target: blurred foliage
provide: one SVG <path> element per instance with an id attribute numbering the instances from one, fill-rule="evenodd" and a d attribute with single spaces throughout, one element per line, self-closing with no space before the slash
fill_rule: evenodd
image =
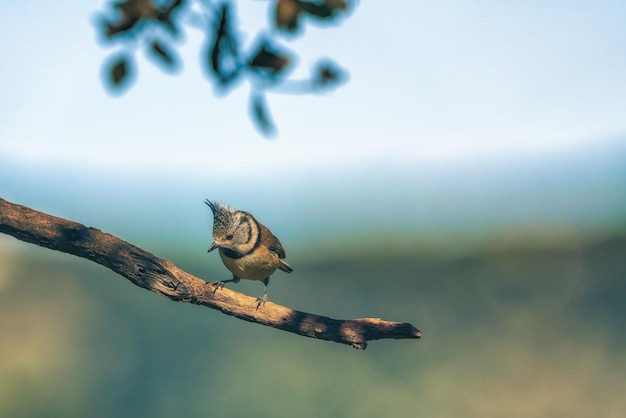
<path id="1" fill-rule="evenodd" d="M 317 341 L 234 319 L 202 307 L 175 303 L 134 286 L 108 270 L 88 261 L 14 241 L 0 252 L 0 334 L 11 338 L 0 338 L 0 416 L 102 416 L 198 417 L 213 416 L 307 417 L 333 416 L 352 417 L 514 417 L 587 416 L 622 417 L 626 402 L 621 392 L 626 384 L 626 303 L 626 234 L 611 238 L 563 242 L 564 246 L 494 244 L 481 250 L 443 257 L 425 252 L 396 250 L 417 247 L 403 241 L 376 251 L 391 254 L 385 257 L 352 247 L 327 257 L 317 245 L 291 258 L 298 275 L 276 275 L 271 291 L 272 300 L 296 308 L 339 317 L 376 316 L 415 323 L 425 335 L 418 341 L 373 341 L 363 353 L 338 344 Z M 216 259 L 214 264 L 191 250 L 173 257 L 159 253 L 199 277 L 216 278 L 228 274 Z M 252 295 L 259 290 L 258 283 L 241 281 L 236 289 Z"/>
<path id="2" fill-rule="evenodd" d="M 130 86 L 135 52 L 143 47 L 160 67 L 169 72 L 176 72 L 180 66 L 180 60 L 174 47 L 185 27 L 195 26 L 204 32 L 207 40 L 202 55 L 204 59 L 201 63 L 210 82 L 221 91 L 227 91 L 245 78 L 252 85 L 250 97 L 251 116 L 258 130 L 267 137 L 274 135 L 276 131 L 265 97 L 266 91 L 279 89 L 283 93 L 315 93 L 334 88 L 346 80 L 346 73 L 330 59 L 324 58 L 319 60 L 309 78 L 304 80 L 293 80 L 288 78 L 288 73 L 295 67 L 296 55 L 279 42 L 280 37 L 301 33 L 307 19 L 324 23 L 334 22 L 346 14 L 351 7 L 348 0 L 272 0 L 267 2 L 273 11 L 268 30 L 256 35 L 255 47 L 249 53 L 242 46 L 242 37 L 238 27 L 233 2 L 228 0 L 119 0 L 110 3 L 110 10 L 99 17 L 97 25 L 105 40 L 122 45 L 122 52 L 118 52 L 105 63 L 108 84 L 114 93 L 124 93 Z"/>

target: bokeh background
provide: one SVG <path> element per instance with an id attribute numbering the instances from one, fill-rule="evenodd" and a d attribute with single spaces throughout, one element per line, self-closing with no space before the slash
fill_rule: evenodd
<path id="1" fill-rule="evenodd" d="M 140 53 L 137 79 L 127 94 L 112 98 L 103 82 L 102 64 L 114 49 L 100 44 L 92 21 L 105 4 L 98 1 L 43 2 L 24 0 L 0 4 L 0 197 L 110 232 L 210 281 L 229 277 L 216 254 L 207 255 L 212 219 L 202 200 L 209 197 L 252 212 L 281 238 L 295 272 L 289 276 L 276 272 L 269 289 L 270 300 L 293 308 L 339 318 L 376 317 L 413 323 L 424 332 L 421 340 L 372 342 L 364 352 L 255 325 L 197 306 L 175 303 L 136 287 L 97 264 L 0 236 L 0 417 L 214 416 L 303 417 L 503 417 L 623 417 L 626 413 L 626 279 L 626 3 L 618 1 L 490 2 L 362 2 L 338 26 L 307 26 L 303 34 L 282 41 L 299 54 L 299 74 L 306 75 L 315 59 L 329 55 L 350 72 L 349 83 L 324 96 L 269 95 L 268 99 L 280 136 L 268 141 L 255 131 L 247 113 L 248 87 L 245 83 L 225 97 L 215 97 L 198 64 L 203 35 L 189 28 L 179 51 L 185 65 L 179 75 L 165 74 Z M 249 43 L 268 20 L 268 2 L 240 1 L 237 8 L 243 36 Z M 253 296 L 263 291 L 259 283 L 239 283 L 235 289 Z"/>

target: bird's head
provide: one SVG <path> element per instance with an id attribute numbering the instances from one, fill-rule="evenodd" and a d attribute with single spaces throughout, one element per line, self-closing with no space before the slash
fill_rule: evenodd
<path id="1" fill-rule="evenodd" d="M 251 240 L 252 230 L 250 220 L 250 215 L 245 212 L 236 210 L 226 205 L 213 201 L 205 200 L 205 202 L 211 209 L 214 217 L 213 228 L 213 242 L 208 251 L 209 252 L 217 248 L 221 248 L 233 251 L 239 253 L 245 252 Z"/>

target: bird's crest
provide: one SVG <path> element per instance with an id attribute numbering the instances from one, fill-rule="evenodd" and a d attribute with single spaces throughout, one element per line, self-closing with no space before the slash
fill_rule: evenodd
<path id="1" fill-rule="evenodd" d="M 232 208 L 224 204 L 206 199 L 204 203 L 208 205 L 212 211 L 214 218 L 214 223 L 213 227 L 214 231 L 214 235 L 220 235 L 224 233 L 230 229 L 235 219 L 235 215 L 236 211 Z"/>

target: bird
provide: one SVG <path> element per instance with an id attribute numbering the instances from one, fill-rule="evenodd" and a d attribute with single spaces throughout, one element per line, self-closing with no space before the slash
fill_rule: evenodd
<path id="1" fill-rule="evenodd" d="M 218 248 L 222 262 L 233 275 L 231 280 L 213 282 L 215 292 L 229 282 L 237 283 L 242 279 L 262 281 L 265 285 L 263 296 L 256 298 L 256 310 L 267 302 L 267 289 L 271 275 L 278 269 L 288 273 L 294 272 L 292 268 L 284 260 L 286 253 L 279 239 L 264 225 L 259 222 L 251 213 L 234 209 L 227 205 L 206 199 L 204 203 L 210 208 L 213 214 L 213 241 L 207 252 L 208 253 Z"/>

